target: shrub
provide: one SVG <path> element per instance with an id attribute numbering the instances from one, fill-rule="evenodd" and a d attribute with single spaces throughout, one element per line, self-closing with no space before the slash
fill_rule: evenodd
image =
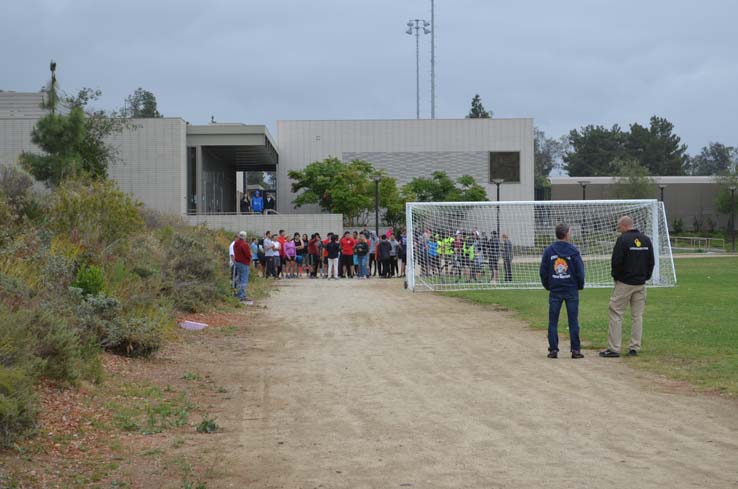
<path id="1" fill-rule="evenodd" d="M 8 447 L 14 439 L 34 426 L 37 409 L 37 403 L 33 391 L 33 379 L 29 372 L 21 368 L 0 365 L 0 445 Z"/>
<path id="2" fill-rule="evenodd" d="M 184 311 L 195 312 L 200 310 L 223 297 L 222 289 L 219 285 L 215 261 L 207 246 L 195 237 L 188 236 L 181 234 L 175 234 L 172 240 L 170 258 L 166 268 L 168 283 L 166 290 L 174 302 L 176 308 Z"/>
<path id="3" fill-rule="evenodd" d="M 684 223 L 683 219 L 679 218 L 678 218 L 673 221 L 672 230 L 674 234 L 682 234 L 684 231 Z"/>
<path id="4" fill-rule="evenodd" d="M 121 321 L 118 340 L 117 344 L 113 345 L 108 348 L 114 352 L 128 356 L 147 356 L 156 351 L 160 348 L 163 331 L 162 325 L 154 319 L 139 317 L 133 317 Z"/>
<path id="5" fill-rule="evenodd" d="M 83 265 L 77 272 L 75 279 L 71 285 L 82 290 L 85 295 L 97 295 L 104 289 L 105 281 L 102 271 L 99 267 L 92 265 Z"/>
<path id="6" fill-rule="evenodd" d="M 36 412 L 36 400 L 33 394 L 32 386 L 36 375 L 44 363 L 34 355 L 37 340 L 25 321 L 19 321 L 19 315 L 0 306 L 0 322 L 3 326 L 0 330 L 0 445 L 7 446 L 15 436 L 24 432 L 33 426 Z"/>
<path id="7" fill-rule="evenodd" d="M 38 342 L 36 346 L 36 356 L 44 360 L 41 375 L 48 378 L 72 384 L 76 383 L 82 375 L 82 371 L 87 369 L 83 366 L 84 361 L 82 353 L 82 341 L 77 331 L 69 326 L 63 316 L 53 314 L 45 311 L 40 307 L 33 310 L 31 315 L 27 316 L 29 330 L 34 332 Z"/>
<path id="8" fill-rule="evenodd" d="M 128 195 L 119 190 L 114 182 L 102 181 L 85 186 L 77 182 L 69 182 L 63 185 L 55 192 L 52 206 L 49 211 L 51 229 L 58 234 L 76 236 L 82 243 L 91 248 L 108 246 L 118 240 L 143 231 L 144 227 L 139 211 L 139 204 Z"/>

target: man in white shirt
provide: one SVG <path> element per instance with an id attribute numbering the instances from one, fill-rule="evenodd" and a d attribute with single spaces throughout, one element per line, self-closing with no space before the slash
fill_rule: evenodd
<path id="1" fill-rule="evenodd" d="M 274 265 L 275 247 L 275 242 L 271 238 L 271 232 L 266 230 L 265 237 L 263 243 L 263 247 L 266 259 L 266 272 L 265 276 L 268 277 L 272 276 L 276 277 L 276 273 Z M 277 250 L 276 255 L 279 256 Z"/>

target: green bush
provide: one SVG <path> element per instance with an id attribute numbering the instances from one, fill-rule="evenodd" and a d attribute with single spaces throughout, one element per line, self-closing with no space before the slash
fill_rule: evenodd
<path id="1" fill-rule="evenodd" d="M 89 248 L 105 247 L 117 241 L 144 231 L 144 223 L 139 211 L 139 204 L 128 195 L 118 189 L 113 181 L 93 182 L 86 186 L 78 182 L 69 182 L 61 186 L 55 193 L 49 213 L 51 230 L 56 233 L 72 235 Z"/>
<path id="2" fill-rule="evenodd" d="M 684 224 L 683 219 L 679 218 L 678 218 L 673 221 L 672 230 L 674 234 L 682 234 L 684 231 Z"/>
<path id="3" fill-rule="evenodd" d="M 85 295 L 97 295 L 102 291 L 105 285 L 105 279 L 102 270 L 98 267 L 94 265 L 82 265 L 79 269 L 74 280 L 71 285 L 82 290 Z"/>
<path id="4" fill-rule="evenodd" d="M 0 446 L 8 447 L 14 439 L 26 432 L 34 426 L 37 410 L 37 401 L 33 392 L 33 378 L 30 373 L 22 368 L 0 365 Z"/>
<path id="5" fill-rule="evenodd" d="M 129 356 L 148 356 L 160 348 L 163 331 L 162 325 L 156 319 L 140 317 L 124 319 L 120 325 L 118 344 L 108 348 L 117 353 Z"/>
<path id="6" fill-rule="evenodd" d="M 0 445 L 6 446 L 13 440 L 14 436 L 24 432 L 33 426 L 36 412 L 36 400 L 33 394 L 32 386 L 35 378 L 44 364 L 35 354 L 37 340 L 25 321 L 19 321 L 19 316 L 25 315 L 9 311 L 5 307 L 0 307 L 0 322 L 3 326 L 0 330 Z"/>
<path id="7" fill-rule="evenodd" d="M 168 264 L 166 268 L 167 272 L 168 285 L 166 291 L 172 299 L 176 308 L 183 311 L 196 312 L 201 310 L 224 297 L 223 288 L 219 283 L 216 264 L 213 255 L 205 244 L 199 238 L 176 233 L 172 238 L 171 251 Z"/>

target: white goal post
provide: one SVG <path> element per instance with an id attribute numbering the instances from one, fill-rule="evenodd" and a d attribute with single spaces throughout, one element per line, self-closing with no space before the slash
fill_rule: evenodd
<path id="1" fill-rule="evenodd" d="M 580 250 L 585 266 L 586 288 L 612 287 L 611 266 L 611 253 L 617 237 L 616 225 L 619 218 L 626 215 L 632 217 L 637 228 L 652 239 L 655 258 L 655 268 L 648 287 L 670 287 L 676 285 L 676 276 L 663 203 L 656 200 L 580 200 L 574 201 L 546 201 L 406 203 L 407 246 L 406 287 L 412 290 L 440 291 L 490 289 L 542 289 L 539 276 L 541 255 L 546 247 L 556 240 L 555 227 L 562 222 L 570 225 L 572 242 Z"/>

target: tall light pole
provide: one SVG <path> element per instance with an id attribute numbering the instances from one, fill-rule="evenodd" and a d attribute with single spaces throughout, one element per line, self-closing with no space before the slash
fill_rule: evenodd
<path id="1" fill-rule="evenodd" d="M 578 182 L 582 188 L 582 200 L 586 200 L 586 188 L 587 186 L 590 182 L 586 180 L 581 180 L 583 181 L 578 181 Z"/>
<path id="2" fill-rule="evenodd" d="M 374 176 L 375 188 L 375 228 L 377 239 L 379 236 L 379 186 L 380 178 L 379 174 Z"/>
<path id="3" fill-rule="evenodd" d="M 413 29 L 415 30 L 416 46 L 416 118 L 420 120 L 420 83 L 419 79 L 420 75 L 419 64 L 419 56 L 420 52 L 419 47 L 419 42 L 420 30 L 422 29 L 424 34 L 428 34 L 432 31 L 429 29 L 430 23 L 423 19 L 412 19 L 407 22 L 408 29 L 404 32 L 409 35 L 413 35 Z"/>
<path id="4" fill-rule="evenodd" d="M 435 33 L 436 29 L 435 24 L 435 15 L 434 0 L 431 0 L 431 69 L 431 119 L 435 119 Z"/>
<path id="5" fill-rule="evenodd" d="M 731 217 L 730 221 L 731 239 L 731 243 L 732 252 L 735 253 L 736 251 L 736 244 L 735 221 L 735 196 L 736 186 L 730 186 L 729 189 L 731 193 Z"/>
<path id="6" fill-rule="evenodd" d="M 667 186 L 663 184 L 661 184 L 658 186 L 660 190 L 660 201 L 663 202 L 664 202 L 664 190 Z"/>
<path id="7" fill-rule="evenodd" d="M 497 179 L 492 179 L 492 183 L 496 185 L 496 199 L 499 204 L 500 200 L 500 186 L 504 183 L 504 179 L 496 178 Z M 500 234 L 500 207 L 498 203 L 497 208 L 497 237 L 499 240 Z"/>

